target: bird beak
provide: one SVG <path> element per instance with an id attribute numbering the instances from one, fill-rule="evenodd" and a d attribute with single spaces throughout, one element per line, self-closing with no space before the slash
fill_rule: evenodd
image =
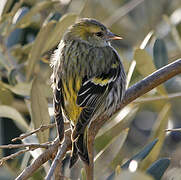
<path id="1" fill-rule="evenodd" d="M 108 32 L 107 37 L 105 37 L 109 40 L 119 40 L 123 39 L 123 38 L 119 36 L 112 33 L 113 32 Z"/>

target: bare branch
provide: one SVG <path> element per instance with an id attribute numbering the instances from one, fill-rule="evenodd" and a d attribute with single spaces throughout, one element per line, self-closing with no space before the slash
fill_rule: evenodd
<path id="1" fill-rule="evenodd" d="M 3 165 L 4 162 L 10 159 L 12 159 L 24 153 L 29 151 L 28 147 L 27 149 L 24 149 L 15 153 L 8 156 L 4 157 L 1 159 L 0 160 L 0 166 Z"/>
<path id="2" fill-rule="evenodd" d="M 4 145 L 0 145 L 0 149 L 6 149 L 9 148 L 7 149 L 20 148 L 24 148 L 28 147 L 30 149 L 45 148 L 47 148 L 51 145 L 48 145 L 52 142 L 46 142 L 48 143 L 38 144 L 39 143 L 32 144 L 34 143 L 30 144 L 12 144 Z"/>
<path id="3" fill-rule="evenodd" d="M 17 180 L 23 180 L 27 179 L 32 176 L 32 175 L 39 167 L 50 159 L 53 158 L 54 155 L 56 155 L 58 148 L 60 144 L 59 138 L 57 137 L 52 145 L 50 145 L 48 149 L 43 152 L 39 157 L 32 162 L 32 164 L 25 169 L 23 171 L 16 179 Z M 62 150 L 62 153 L 61 158 L 64 156 L 68 149 L 69 150 L 71 147 L 71 137 L 70 139 L 71 134 L 71 130 L 69 130 L 65 132 L 65 139 L 62 145 L 63 148 L 64 146 L 63 144 L 65 143 L 67 147 L 66 148 L 65 150 Z M 52 169 L 52 165 L 51 167 L 50 171 Z"/>
<path id="4" fill-rule="evenodd" d="M 19 140 L 21 140 L 31 135 L 40 131 L 41 132 L 50 128 L 54 128 L 52 127 L 56 126 L 56 123 L 52 123 L 54 124 L 43 125 L 37 129 L 34 130 L 30 132 L 25 134 L 21 134 L 20 136 L 13 139 L 12 140 L 13 142 Z"/>
<path id="5" fill-rule="evenodd" d="M 40 168 L 40 166 L 46 162 L 53 157 L 53 156 L 57 151 L 59 144 L 60 146 L 59 138 L 57 137 L 52 145 L 46 150 L 36 159 L 32 162 L 32 164 L 27 167 L 27 168 L 22 171 L 20 175 L 15 179 L 18 180 L 25 180 L 32 176 L 33 173 Z"/>

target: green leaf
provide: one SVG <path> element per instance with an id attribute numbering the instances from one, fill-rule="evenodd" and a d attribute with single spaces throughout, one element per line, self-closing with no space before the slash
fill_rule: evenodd
<path id="1" fill-rule="evenodd" d="M 112 118 L 111 117 L 110 123 L 107 123 L 106 127 L 102 128 L 95 141 L 96 152 L 99 152 L 95 158 L 95 169 L 96 173 L 95 174 L 100 177 L 101 177 L 101 172 L 106 172 L 110 169 L 107 168 L 114 168 L 113 166 L 117 163 L 117 159 L 120 160 L 117 157 L 120 152 L 125 141 L 128 133 L 128 128 L 133 118 L 138 110 L 138 107 L 133 108 L 130 106 L 128 106 L 118 113 Z M 114 150 L 111 154 L 107 155 L 105 154 L 109 153 L 110 149 L 114 149 Z M 102 167 L 102 163 L 103 159 L 104 161 L 104 167 Z M 116 147 L 115 149 L 115 144 L 120 144 Z M 104 160 L 110 158 L 107 161 Z M 101 167 L 98 166 L 101 164 Z"/>
<path id="2" fill-rule="evenodd" d="M 168 64 L 168 55 L 166 47 L 164 41 L 161 39 L 156 39 L 155 43 L 154 44 L 153 50 L 154 62 L 157 69 L 158 69 Z"/>
<path id="3" fill-rule="evenodd" d="M 140 46 L 140 49 L 145 49 L 148 44 L 150 40 L 153 35 L 154 31 L 150 31 L 145 37 Z"/>
<path id="4" fill-rule="evenodd" d="M 24 83 L 20 82 L 14 86 L 4 83 L 2 83 L 4 87 L 8 89 L 14 93 L 21 96 L 30 96 L 31 83 Z"/>
<path id="5" fill-rule="evenodd" d="M 40 78 L 42 77 L 36 76 L 33 81 L 31 91 L 31 105 L 32 119 L 34 126 L 35 129 L 39 128 L 42 125 L 46 125 L 50 123 L 50 119 L 48 109 L 48 103 L 46 99 L 44 88 L 42 88 L 42 85 L 43 79 Z M 37 133 L 38 138 L 40 143 L 47 142 L 49 137 L 49 128 L 48 130 L 41 132 Z"/>
<path id="6" fill-rule="evenodd" d="M 139 74 L 142 74 L 144 78 L 145 77 L 151 74 L 155 71 L 156 71 L 155 65 L 153 63 L 152 57 L 143 49 L 136 49 L 134 55 L 134 59 L 136 60 L 137 66 L 136 65 L 137 70 L 141 73 Z M 163 86 L 161 85 L 162 86 L 158 86 L 157 89 L 160 94 L 166 94 L 166 92 Z"/>
<path id="7" fill-rule="evenodd" d="M 8 76 L 8 80 L 9 84 L 14 85 L 18 84 L 17 83 L 17 78 L 16 80 L 17 73 L 18 75 L 17 69 L 13 68 L 15 69 L 11 69 Z"/>
<path id="8" fill-rule="evenodd" d="M 122 131 L 128 127 L 132 120 L 138 110 L 138 108 L 130 108 L 128 105 L 127 107 L 122 110 L 122 111 L 115 115 L 113 119 L 110 120 L 110 124 L 109 122 L 105 127 L 101 129 L 99 134 L 97 136 L 94 143 L 96 151 L 98 152 L 105 148 L 111 141 L 113 138 L 118 136 L 121 132 Z"/>
<path id="9" fill-rule="evenodd" d="M 115 176 L 115 172 L 114 171 L 111 175 L 110 174 L 106 180 L 114 180 Z"/>
<path id="10" fill-rule="evenodd" d="M 143 49 L 136 49 L 134 53 L 134 58 L 136 61 L 137 65 L 136 67 L 141 74 L 145 77 L 154 72 L 155 70 L 156 72 L 156 69 L 153 63 L 152 57 Z"/>
<path id="11" fill-rule="evenodd" d="M 153 148 L 158 141 L 158 139 L 156 139 L 150 143 L 140 152 L 134 156 L 121 166 L 122 169 L 127 169 L 128 168 L 131 161 L 133 160 L 140 161 L 144 159 L 146 156 L 147 158 L 147 156 Z"/>
<path id="12" fill-rule="evenodd" d="M 28 124 L 27 124 L 25 119 L 22 116 L 16 109 L 9 106 L 4 105 L 0 105 L 0 117 L 10 118 L 10 119 L 14 120 L 15 124 L 23 131 L 26 132 L 29 128 Z"/>
<path id="13" fill-rule="evenodd" d="M 158 160 L 149 167 L 146 172 L 148 173 L 146 174 L 150 174 L 153 178 L 154 177 L 155 180 L 161 180 L 161 178 L 166 170 L 170 164 L 170 159 L 166 158 L 163 158 Z"/>
<path id="14" fill-rule="evenodd" d="M 29 54 L 28 60 L 27 71 L 27 79 L 29 80 L 32 73 L 33 73 L 35 64 L 37 60 L 40 60 L 41 56 L 45 43 L 46 42 L 47 42 L 48 37 L 53 28 L 55 24 L 55 22 L 51 21 L 42 28 L 41 29 L 37 36 L 33 45 Z"/>
<path id="15" fill-rule="evenodd" d="M 129 129 L 127 128 L 121 131 L 120 132 L 117 136 L 113 137 L 112 138 L 108 144 L 97 154 L 94 160 L 94 161 L 98 162 L 97 161 L 106 150 L 107 152 L 108 147 L 109 149 L 108 151 L 111 149 L 109 148 L 111 145 L 112 144 L 116 141 L 117 143 L 117 139 L 121 139 L 119 141 L 119 149 L 117 146 L 116 151 L 120 151 L 119 150 L 122 146 L 124 142 L 125 141 L 128 134 Z M 110 162 L 110 158 L 109 156 L 109 160 Z M 114 151 L 114 149 L 111 150 Z M 115 154 L 117 153 L 112 153 Z M 119 138 L 120 137 L 122 138 Z M 104 161 L 105 163 L 105 160 Z"/>
<path id="16" fill-rule="evenodd" d="M 5 88 L 2 82 L 0 80 L 0 103 L 4 105 L 11 105 L 14 99 L 13 95 L 12 94 L 9 90 Z"/>
<path id="17" fill-rule="evenodd" d="M 127 137 L 129 129 L 127 128 L 119 133 L 117 137 L 112 138 L 108 145 L 107 146 L 99 152 L 96 156 L 94 160 L 95 168 L 95 172 L 96 176 L 101 176 L 102 173 L 107 171 L 106 169 L 108 168 L 112 161 L 115 157 L 122 147 Z M 104 162 L 104 167 L 102 167 L 102 163 L 100 162 Z"/>
<path id="18" fill-rule="evenodd" d="M 45 52 L 56 46 L 57 46 L 57 45 L 60 41 L 63 35 L 69 26 L 73 24 L 77 18 L 78 16 L 75 14 L 70 13 L 65 15 L 58 21 L 60 22 L 57 22 L 55 27 L 53 29 L 48 36 L 48 39 L 43 51 L 44 52 Z"/>

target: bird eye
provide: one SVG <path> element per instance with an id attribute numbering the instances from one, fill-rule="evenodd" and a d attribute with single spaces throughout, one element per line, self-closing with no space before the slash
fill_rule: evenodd
<path id="1" fill-rule="evenodd" d="M 97 35 L 95 36 L 102 37 L 103 36 L 103 32 L 99 31 L 101 32 L 96 32 L 95 34 Z"/>

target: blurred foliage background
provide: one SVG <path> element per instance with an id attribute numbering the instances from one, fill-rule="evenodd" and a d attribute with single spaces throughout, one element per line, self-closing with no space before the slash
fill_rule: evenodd
<path id="1" fill-rule="evenodd" d="M 181 0 L 128 0 L 77 0 L 73 1 L 69 0 L 1 0 L 0 11 L 0 144 L 7 144 L 12 143 L 11 139 L 23 133 L 28 132 L 39 127 L 43 124 L 48 124 L 54 122 L 52 103 L 52 94 L 50 83 L 51 68 L 49 66 L 49 60 L 52 53 L 56 47 L 67 27 L 74 23 L 78 17 L 88 17 L 95 18 L 100 21 L 111 29 L 111 31 L 123 37 L 123 40 L 113 44 L 119 53 L 123 62 L 125 68 L 128 75 L 128 87 L 165 65 L 181 57 Z M 169 167 L 162 178 L 165 180 L 181 180 L 181 132 L 164 133 L 166 128 L 176 128 L 181 127 L 181 103 L 180 99 L 181 95 L 181 76 L 177 76 L 138 99 L 129 105 L 113 118 L 107 122 L 105 126 L 99 131 L 95 143 L 95 175 L 96 179 L 105 179 L 111 175 L 114 171 L 119 174 L 121 164 L 125 162 L 135 154 L 139 152 L 145 145 L 157 138 L 159 139 L 151 152 L 139 165 L 139 170 L 145 170 L 154 162 L 158 159 L 164 157 L 168 157 L 172 159 Z M 7 180 L 13 179 L 35 158 L 43 151 L 39 149 L 34 151 L 28 152 L 4 164 L 0 169 L 0 179 Z M 56 128 L 51 129 L 26 138 L 22 143 L 46 142 L 52 140 L 56 137 Z M 82 166 L 80 162 L 71 171 L 67 168 L 69 155 L 64 159 L 64 175 L 77 180 L 81 173 L 76 169 Z M 31 179 L 43 179 L 51 163 L 48 163 L 34 175 Z M 17 151 L 13 149 L 0 150 L 0 157 L 6 156 Z M 125 172 L 118 178 L 128 177 Z M 139 173 L 138 178 L 142 177 Z"/>

